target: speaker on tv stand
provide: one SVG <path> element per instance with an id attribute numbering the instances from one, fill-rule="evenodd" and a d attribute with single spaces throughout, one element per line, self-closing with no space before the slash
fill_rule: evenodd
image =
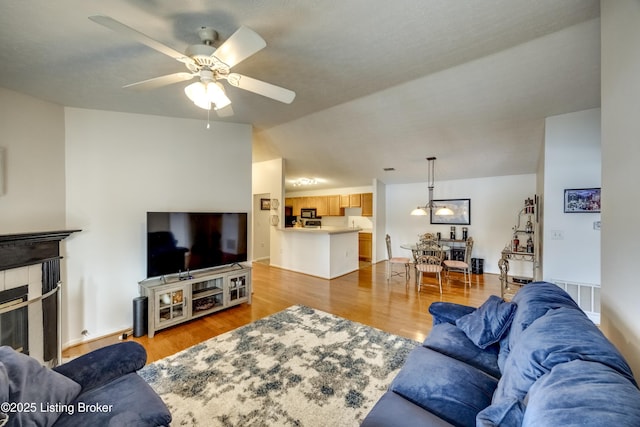
<path id="1" fill-rule="evenodd" d="M 137 297 L 133 299 L 133 337 L 140 337 L 148 333 L 148 297 Z"/>

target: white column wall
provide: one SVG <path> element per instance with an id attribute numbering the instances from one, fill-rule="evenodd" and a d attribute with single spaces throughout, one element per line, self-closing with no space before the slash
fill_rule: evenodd
<path id="1" fill-rule="evenodd" d="M 272 263 L 274 262 L 278 263 L 281 255 L 279 236 L 277 229 L 283 226 L 284 222 L 284 159 L 278 158 L 276 159 L 253 163 L 253 179 L 252 190 L 254 195 L 261 194 L 268 194 L 271 199 L 277 199 L 279 204 L 278 208 L 270 210 L 261 221 L 260 227 L 269 228 L 268 233 L 268 247 L 262 252 L 260 257 L 253 256 L 252 259 L 258 259 L 261 257 L 269 257 Z M 278 215 L 279 222 L 277 226 L 271 225 L 270 215 Z M 260 208 L 258 198 L 254 198 L 254 212 L 258 212 Z M 260 244 L 260 240 L 256 240 L 256 234 L 253 240 L 255 244 Z M 266 229 L 261 231 L 267 233 Z"/>
<path id="2" fill-rule="evenodd" d="M 638 140 L 640 132 L 640 52 L 637 47 L 640 36 L 640 2 L 636 0 L 601 0 L 602 98 L 602 255 L 602 307 L 601 326 L 603 331 L 614 343 L 628 360 L 636 378 L 640 378 L 640 287 L 638 283 L 638 260 L 640 256 L 637 233 L 637 221 L 640 204 L 637 186 L 640 181 L 640 144 Z"/>
<path id="3" fill-rule="evenodd" d="M 591 109 L 547 118 L 545 123 L 544 230 L 543 278 L 550 281 L 554 279 L 589 284 L 600 284 L 600 251 L 601 231 L 594 229 L 594 222 L 601 220 L 601 213 L 564 213 L 564 190 L 568 189 L 601 187 L 601 160 L 600 109 Z M 557 238 L 559 232 L 563 239 Z"/>

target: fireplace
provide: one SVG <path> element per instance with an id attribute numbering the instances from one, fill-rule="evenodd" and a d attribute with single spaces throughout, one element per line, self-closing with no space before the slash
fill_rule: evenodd
<path id="1" fill-rule="evenodd" d="M 7 345 L 24 354 L 29 354 L 28 315 L 28 307 L 21 303 L 28 301 L 28 285 L 24 285 L 16 288 L 0 291 L 0 311 L 11 310 L 0 313 L 0 345 L 4 346 Z"/>
<path id="2" fill-rule="evenodd" d="M 9 345 L 17 350 L 34 357 L 46 365 L 54 366 L 60 363 L 61 356 L 60 333 L 60 262 L 61 258 L 59 246 L 60 241 L 78 230 L 5 235 L 0 235 L 0 345 Z"/>

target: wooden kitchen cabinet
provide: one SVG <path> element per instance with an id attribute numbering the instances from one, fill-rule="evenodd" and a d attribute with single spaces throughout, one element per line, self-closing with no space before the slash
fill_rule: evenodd
<path id="1" fill-rule="evenodd" d="M 372 257 L 372 233 L 366 232 L 360 232 L 358 241 L 359 245 L 359 259 L 363 261 L 371 261 Z"/>
<path id="2" fill-rule="evenodd" d="M 373 193 L 362 193 L 360 194 L 333 195 L 325 196 L 317 196 L 291 197 L 285 198 L 285 206 L 292 206 L 293 216 L 300 216 L 302 208 L 315 208 L 318 216 L 345 216 L 344 208 L 355 207 L 360 207 L 362 210 L 362 216 L 373 216 Z"/>
<path id="3" fill-rule="evenodd" d="M 315 203 L 315 197 L 311 196 L 301 197 L 302 201 L 301 209 L 302 208 L 316 208 Z"/>
<path id="4" fill-rule="evenodd" d="M 292 208 L 292 215 L 295 216 L 300 216 L 303 202 L 303 198 L 299 197 L 293 197 L 291 198 L 285 198 L 285 206 L 291 206 Z"/>
<path id="5" fill-rule="evenodd" d="M 296 216 L 300 216 L 302 208 L 315 208 L 317 216 L 344 216 L 344 208 L 341 204 L 341 196 L 337 195 L 331 196 L 318 196 L 296 197 L 291 197 L 285 198 L 285 206 L 292 206 L 292 215 Z M 349 197 L 347 194 L 347 201 Z"/>
<path id="6" fill-rule="evenodd" d="M 373 216 L 373 194 L 371 193 L 363 193 L 361 196 L 361 200 L 362 216 Z"/>
<path id="7" fill-rule="evenodd" d="M 312 199 L 310 203 L 312 208 L 316 208 L 316 216 L 325 216 L 330 215 L 329 211 L 328 198 L 327 196 L 318 196 L 310 198 Z"/>
<path id="8" fill-rule="evenodd" d="M 328 202 L 328 208 L 329 212 L 328 215 L 331 216 L 344 216 L 344 209 L 341 205 L 340 200 L 341 202 L 341 196 L 337 195 L 333 196 L 327 196 Z"/>

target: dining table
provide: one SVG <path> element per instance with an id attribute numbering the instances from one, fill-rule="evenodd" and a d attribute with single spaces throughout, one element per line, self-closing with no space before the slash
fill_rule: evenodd
<path id="1" fill-rule="evenodd" d="M 416 261 L 419 254 L 418 244 L 416 243 L 404 243 L 399 246 L 403 249 L 409 250 L 411 251 L 413 256 L 414 262 Z M 439 245 L 443 252 L 448 253 L 452 249 L 448 246 L 444 245 Z"/>

